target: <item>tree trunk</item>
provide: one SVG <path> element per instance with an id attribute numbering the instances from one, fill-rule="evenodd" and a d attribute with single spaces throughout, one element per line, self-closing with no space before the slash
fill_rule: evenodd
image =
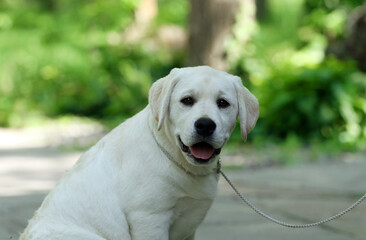
<path id="1" fill-rule="evenodd" d="M 223 70 L 227 68 L 225 59 L 224 44 L 224 40 L 230 33 L 235 20 L 236 13 L 238 12 L 241 0 L 190 0 L 191 6 L 191 10 L 189 18 L 189 29 L 188 52 L 187 66 L 207 65 Z"/>
<path id="2" fill-rule="evenodd" d="M 346 41 L 345 50 L 351 57 L 357 61 L 359 66 L 362 71 L 366 72 L 366 5 L 358 8 L 354 10 L 350 16 L 348 23 L 348 33 L 349 35 Z"/>
<path id="3" fill-rule="evenodd" d="M 266 0 L 258 0 L 254 1 L 256 2 L 256 17 L 259 21 L 265 19 L 267 7 L 267 3 Z"/>
<path id="4" fill-rule="evenodd" d="M 329 45 L 327 50 L 327 54 L 333 54 L 342 59 L 349 58 L 356 60 L 361 71 L 366 72 L 366 4 L 359 7 L 354 10 L 350 15 L 348 19 L 347 28 L 347 36 L 344 42 L 331 44 Z"/>

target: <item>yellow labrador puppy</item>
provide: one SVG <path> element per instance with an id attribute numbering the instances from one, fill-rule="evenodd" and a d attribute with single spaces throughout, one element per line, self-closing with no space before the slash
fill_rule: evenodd
<path id="1" fill-rule="evenodd" d="M 20 240 L 105 240 L 175 240 L 194 239 L 195 231 L 204 218 L 215 196 L 219 177 L 215 170 L 221 149 L 227 141 L 239 116 L 242 138 L 246 139 L 247 134 L 254 126 L 259 115 L 257 99 L 243 86 L 240 78 L 206 66 L 187 68 L 173 69 L 169 75 L 155 82 L 151 88 L 149 96 L 149 105 L 140 112 L 117 127 L 84 154 L 76 164 L 61 180 L 46 198 L 21 236 Z"/>

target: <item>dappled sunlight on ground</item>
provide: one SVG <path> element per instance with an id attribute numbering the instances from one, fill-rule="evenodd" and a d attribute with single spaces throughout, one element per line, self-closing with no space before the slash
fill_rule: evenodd
<path id="1" fill-rule="evenodd" d="M 64 146 L 69 147 L 69 143 L 82 142 L 83 146 L 87 146 L 90 140 L 95 141 L 96 131 L 81 132 L 82 127 L 76 127 L 75 124 L 74 129 L 61 127 L 52 128 L 12 129 L 0 129 L 0 240 L 17 239 L 36 209 L 39 207 L 44 197 L 57 183 L 62 176 L 78 159 L 82 153 L 81 151 L 67 151 L 51 147 L 54 146 Z"/>
<path id="2" fill-rule="evenodd" d="M 42 126 L 38 126 L 20 129 L 14 129 L 0 128 L 0 150 L 19 149 L 27 149 L 53 147 L 88 147 L 105 135 L 107 131 L 105 127 L 99 123 L 88 118 L 72 117 L 61 117 L 58 119 L 45 121 Z"/>
<path id="3" fill-rule="evenodd" d="M 43 148 L 33 148 L 28 149 L 0 150 L 0 196 L 10 196 L 27 194 L 32 193 L 44 192 L 54 187 L 56 183 L 65 171 L 71 167 L 77 160 L 81 154 L 80 152 L 72 153 L 64 153 L 58 150 Z"/>
<path id="4" fill-rule="evenodd" d="M 43 192 L 49 191 L 57 182 L 66 170 L 70 168 L 78 159 L 82 153 L 81 151 L 67 151 L 54 148 L 54 146 L 71 147 L 75 145 L 86 147 L 95 142 L 105 134 L 104 129 L 95 123 L 71 123 L 67 124 L 50 124 L 45 127 L 32 128 L 26 129 L 0 129 L 0 196 L 11 196 Z"/>

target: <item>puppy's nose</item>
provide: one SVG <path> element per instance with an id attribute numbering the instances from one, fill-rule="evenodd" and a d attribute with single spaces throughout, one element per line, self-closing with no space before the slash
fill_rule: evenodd
<path id="1" fill-rule="evenodd" d="M 197 120 L 194 125 L 195 125 L 196 132 L 203 137 L 207 137 L 211 135 L 212 135 L 216 128 L 216 126 L 215 122 L 208 118 L 201 118 Z"/>

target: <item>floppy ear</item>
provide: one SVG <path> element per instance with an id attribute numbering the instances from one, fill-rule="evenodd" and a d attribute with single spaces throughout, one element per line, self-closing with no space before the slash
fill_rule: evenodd
<path id="1" fill-rule="evenodd" d="M 160 130 L 168 110 L 171 95 L 174 88 L 178 80 L 177 74 L 179 70 L 178 68 L 174 68 L 167 76 L 160 79 L 155 82 L 150 89 L 149 94 L 149 105 L 154 116 L 154 117 L 158 123 L 157 129 Z"/>
<path id="2" fill-rule="evenodd" d="M 239 119 L 241 131 L 241 135 L 244 141 L 246 141 L 247 137 L 247 135 L 254 127 L 258 118 L 259 114 L 259 105 L 258 101 L 255 96 L 251 93 L 249 91 L 246 87 L 243 86 L 241 79 L 237 76 L 236 83 L 236 88 L 238 100 L 239 112 Z"/>

